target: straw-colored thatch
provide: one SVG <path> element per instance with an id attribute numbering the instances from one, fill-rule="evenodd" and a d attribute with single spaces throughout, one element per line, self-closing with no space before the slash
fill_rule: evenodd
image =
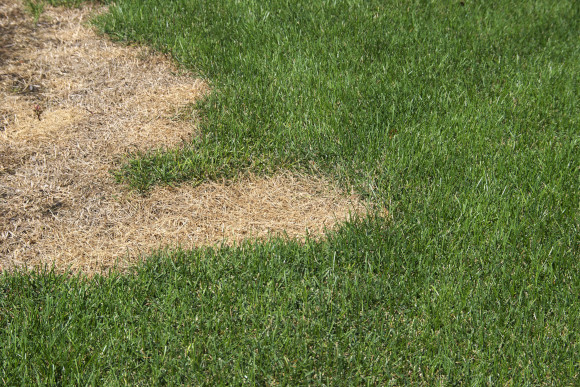
<path id="1" fill-rule="evenodd" d="M 145 198 L 115 183 L 109 172 L 128 151 L 177 146 L 196 134 L 196 117 L 190 113 L 192 104 L 209 92 L 208 84 L 176 68 L 168 58 L 146 48 L 116 44 L 97 34 L 87 23 L 90 14 L 103 10 L 89 7 L 79 10 L 48 7 L 36 27 L 19 0 L 0 0 L 0 270 L 26 265 L 54 264 L 58 267 L 89 272 L 101 271 L 116 263 L 122 267 L 132 264 L 140 254 L 168 245 L 180 245 L 187 248 L 283 233 L 293 238 L 303 238 L 307 232 L 317 235 L 352 213 L 362 212 L 365 208 L 355 195 L 346 195 L 323 178 L 284 173 L 268 178 L 250 176 L 231 182 L 209 182 L 196 187 L 185 184 L 177 188 L 157 187 Z"/>

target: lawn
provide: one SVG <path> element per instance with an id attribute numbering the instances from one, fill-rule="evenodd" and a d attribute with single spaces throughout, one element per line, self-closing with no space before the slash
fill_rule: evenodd
<path id="1" fill-rule="evenodd" d="M 209 81 L 213 92 L 197 106 L 203 119 L 201 134 L 191 145 L 170 151 L 135 154 L 114 172 L 118 181 L 146 194 L 153 185 L 232 178 L 244 173 L 269 174 L 284 170 L 323 175 L 355 190 L 390 213 L 350 221 L 324 239 L 297 242 L 280 239 L 187 251 L 164 249 L 128 273 L 88 278 L 51 271 L 2 273 L 0 280 L 0 380 L 7 384 L 197 384 L 478 385 L 577 385 L 580 381 L 580 105 L 580 3 L 573 0 L 506 1 L 220 0 L 118 0 L 94 23 L 115 40 L 144 43 L 171 54 L 179 64 Z"/>

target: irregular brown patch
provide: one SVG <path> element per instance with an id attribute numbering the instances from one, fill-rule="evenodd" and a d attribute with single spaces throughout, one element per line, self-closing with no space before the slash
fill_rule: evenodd
<path id="1" fill-rule="evenodd" d="M 23 12 L 19 1 L 0 0 L 0 30 L 3 34 L 0 67 L 0 269 L 47 264 L 89 272 L 102 271 L 116 264 L 125 267 L 135 262 L 139 254 L 167 245 L 189 247 L 225 242 L 229 243 L 283 233 L 292 238 L 303 238 L 306 234 L 319 235 L 350 214 L 364 212 L 364 206 L 355 195 L 347 196 L 323 178 L 284 173 L 268 178 L 250 176 L 234 182 L 206 183 L 199 186 L 161 187 L 154 189 L 148 197 L 142 197 L 114 183 L 109 172 L 120 155 L 130 150 L 144 150 L 166 146 L 176 146 L 196 133 L 196 120 L 181 114 L 191 109 L 192 104 L 208 92 L 208 84 L 176 68 L 169 59 L 146 48 L 118 45 L 98 36 L 85 23 L 90 12 L 101 11 L 90 7 L 80 10 L 57 9 L 48 7 L 38 26 L 33 28 L 29 17 Z"/>

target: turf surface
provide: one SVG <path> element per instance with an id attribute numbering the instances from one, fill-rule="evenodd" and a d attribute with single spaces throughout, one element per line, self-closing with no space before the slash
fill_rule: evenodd
<path id="1" fill-rule="evenodd" d="M 580 369 L 580 280 L 579 239 L 580 135 L 579 131 L 580 7 L 576 1 L 282 1 L 151 1 L 119 0 L 96 24 L 116 39 L 146 43 L 172 54 L 177 61 L 211 81 L 214 93 L 198 107 L 204 119 L 201 137 L 188 149 L 137 155 L 116 173 L 119 180 L 145 192 L 154 184 L 231 177 L 245 171 L 268 173 L 285 168 L 327 174 L 389 209 L 392 219 L 372 217 L 347 224 L 324 241 L 300 244 L 278 240 L 240 247 L 162 252 L 148 259 L 134 274 L 84 279 L 50 273 L 4 275 L 0 280 L 0 378 L 11 385 L 33 379 L 43 383 L 124 384 L 176 383 L 335 384 L 578 384 Z"/>

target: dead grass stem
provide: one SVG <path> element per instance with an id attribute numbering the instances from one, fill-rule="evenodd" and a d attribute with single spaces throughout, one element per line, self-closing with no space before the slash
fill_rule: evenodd
<path id="1" fill-rule="evenodd" d="M 355 195 L 346 195 L 323 178 L 284 173 L 268 178 L 251 176 L 232 182 L 210 182 L 194 187 L 185 184 L 178 188 L 158 187 L 145 198 L 114 183 L 109 172 L 123 155 L 130 151 L 177 146 L 196 134 L 196 119 L 180 119 L 178 113 L 209 92 L 207 83 L 179 69 L 166 57 L 147 48 L 117 44 L 97 35 L 86 23 L 90 15 L 104 9 L 88 6 L 81 10 L 48 7 L 35 28 L 18 1 L 0 0 L 1 59 L 0 64 L 0 271 L 23 266 L 35 267 L 46 264 L 91 273 L 104 271 L 114 265 L 126 267 L 151 250 L 169 245 L 187 248 L 279 234 L 302 239 L 306 233 L 318 235 L 352 213 L 364 212 L 364 206 Z"/>

